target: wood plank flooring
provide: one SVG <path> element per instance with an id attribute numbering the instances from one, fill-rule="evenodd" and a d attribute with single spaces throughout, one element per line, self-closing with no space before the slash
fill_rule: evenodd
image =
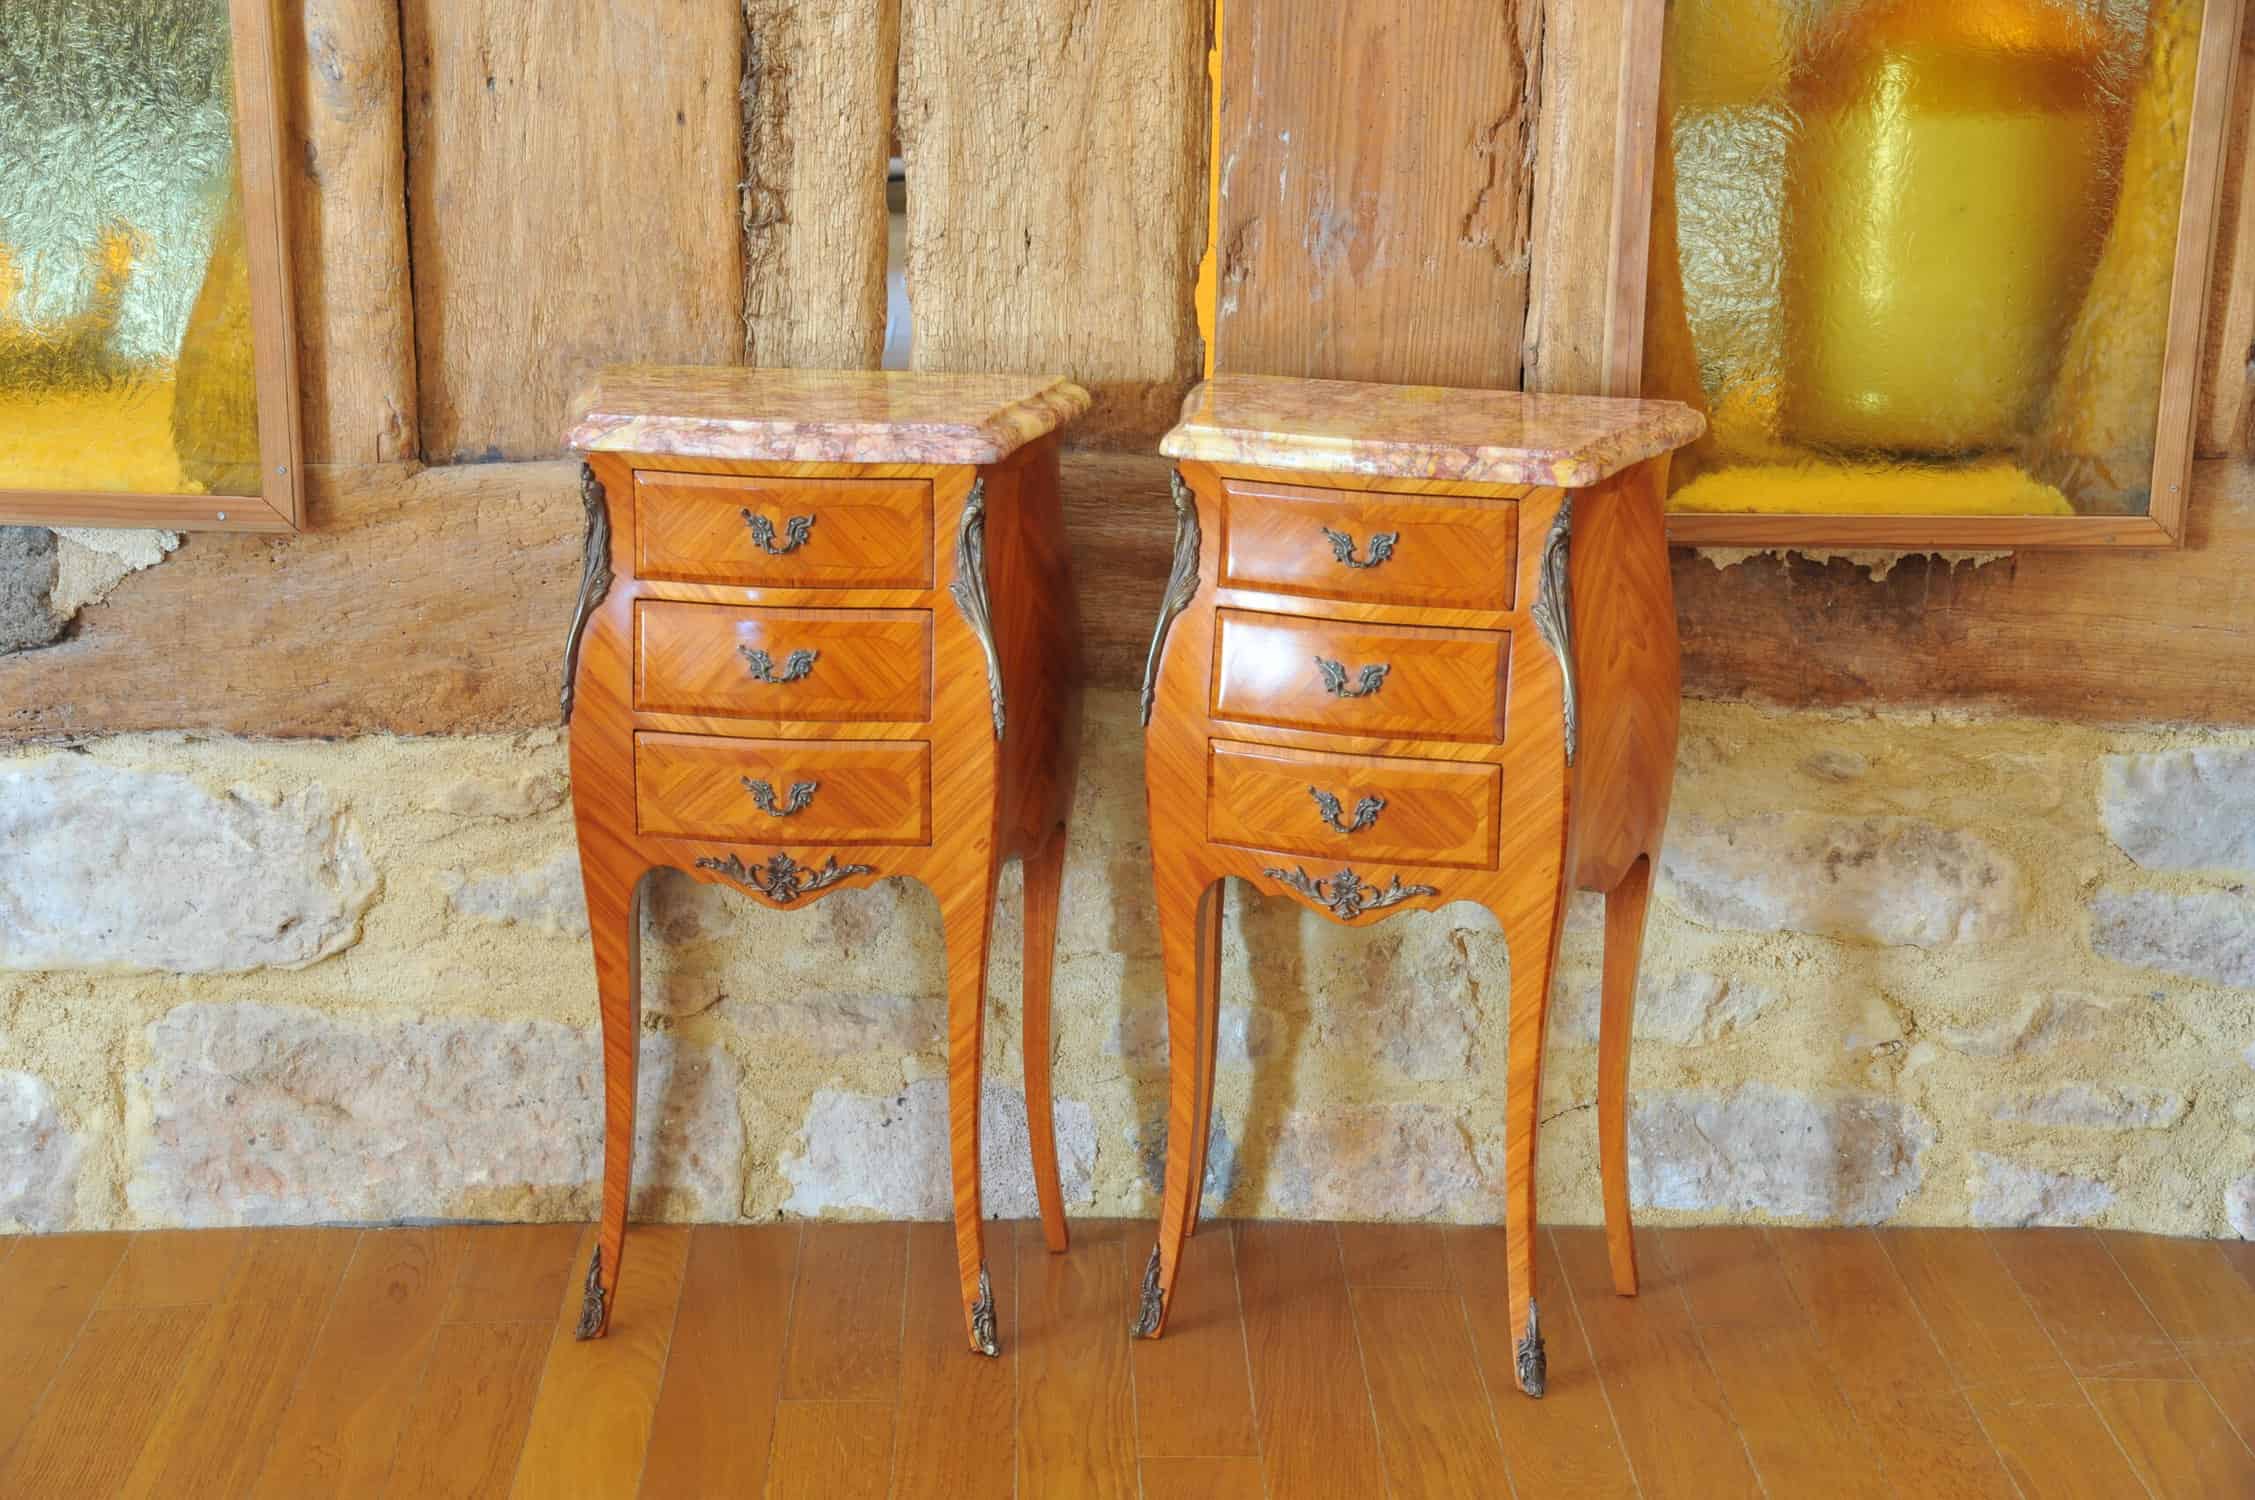
<path id="1" fill-rule="evenodd" d="M 991 1362 L 963 1350 L 950 1229 L 942 1224 L 638 1226 L 608 1340 L 573 1340 L 586 1226 L 235 1230 L 0 1239 L 0 1496 L 763 1497 L 1172 1500 L 1694 1496 L 2255 1497 L 2255 1246 L 2088 1231 L 1665 1230 L 1640 1234 L 1643 1296 L 1615 1298 L 1598 1229 L 1549 1230 L 1542 1304 L 1551 1394 L 1538 1404 L 1512 1389 L 1498 1231 L 1444 1227 L 1261 1223 L 1207 1226 L 1195 1238 L 1166 1340 L 1135 1343 L 1125 1333 L 1151 1225 L 1082 1220 L 1068 1255 L 1048 1255 L 1037 1224 L 993 1225 L 989 1253 L 1005 1353 Z"/>

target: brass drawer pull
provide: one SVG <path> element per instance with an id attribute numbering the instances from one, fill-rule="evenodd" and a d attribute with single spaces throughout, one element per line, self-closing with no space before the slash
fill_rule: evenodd
<path id="1" fill-rule="evenodd" d="M 778 805 L 773 787 L 768 781 L 746 777 L 741 779 L 744 788 L 758 808 L 772 817 L 784 818 L 802 811 L 810 804 L 819 785 L 817 781 L 801 781 L 792 783 L 783 803 Z"/>
<path id="2" fill-rule="evenodd" d="M 1368 696 L 1378 691 L 1390 670 L 1390 663 L 1378 663 L 1366 664 L 1361 668 L 1355 685 L 1348 686 L 1346 669 L 1343 664 L 1320 656 L 1313 658 L 1322 677 L 1325 691 L 1336 697 L 1357 698 Z"/>
<path id="3" fill-rule="evenodd" d="M 1322 822 L 1338 832 L 1349 835 L 1360 832 L 1374 825 L 1386 802 L 1382 795 L 1370 794 L 1357 800 L 1351 823 L 1342 820 L 1340 799 L 1335 795 L 1310 785 L 1307 790 L 1316 803 Z"/>
<path id="4" fill-rule="evenodd" d="M 739 646 L 739 652 L 748 663 L 748 675 L 755 681 L 774 684 L 787 684 L 801 680 L 808 675 L 819 654 L 817 650 L 801 648 L 790 652 L 780 673 L 776 671 L 769 653 L 762 649 Z"/>
<path id="5" fill-rule="evenodd" d="M 1369 569 L 1378 567 L 1390 559 L 1399 537 L 1399 532 L 1375 532 L 1370 537 L 1367 559 L 1356 560 L 1356 543 L 1351 535 L 1328 527 L 1322 527 L 1323 534 L 1329 542 L 1337 561 L 1350 568 Z"/>
<path id="6" fill-rule="evenodd" d="M 817 518 L 813 515 L 793 516 L 786 518 L 786 531 L 784 545 L 776 546 L 773 523 L 765 516 L 744 507 L 740 512 L 756 543 L 768 554 L 778 556 L 789 554 L 809 540 L 812 526 Z"/>

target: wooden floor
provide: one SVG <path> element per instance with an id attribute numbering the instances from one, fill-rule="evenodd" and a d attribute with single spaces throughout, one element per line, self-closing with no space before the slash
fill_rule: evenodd
<path id="1" fill-rule="evenodd" d="M 943 1224 L 637 1228 L 609 1340 L 573 1341 L 585 1226 L 224 1231 L 0 1239 L 0 1497 L 492 1496 L 1137 1497 L 1152 1500 L 1411 1496 L 2251 1496 L 2255 1482 L 2255 1245 L 2082 1232 L 1680 1230 L 1641 1235 L 1645 1295 L 1614 1298 L 1597 1230 L 1557 1229 L 1542 1308 L 1551 1394 L 1539 1403 L 1512 1391 L 1499 1233 L 1423 1226 L 1213 1225 L 1194 1238 L 1165 1340 L 1130 1343 L 1125 1328 L 1151 1225 L 1079 1221 L 1070 1254 L 1046 1255 L 1036 1225 L 997 1225 L 989 1244 L 1005 1354 L 989 1362 L 964 1351 L 949 1229 Z"/>

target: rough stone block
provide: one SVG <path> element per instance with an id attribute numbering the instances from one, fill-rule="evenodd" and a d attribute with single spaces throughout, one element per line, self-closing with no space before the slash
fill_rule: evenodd
<path id="1" fill-rule="evenodd" d="M 2183 1119 L 2187 1106 L 2183 1096 L 2164 1089 L 2141 1086 L 2100 1087 L 2080 1082 L 2065 1084 L 2047 1091 L 1998 1100 L 1991 1113 L 1999 1121 L 2105 1130 L 2168 1129 Z"/>
<path id="2" fill-rule="evenodd" d="M 2070 1173 L 2050 1171 L 1978 1151 L 1973 1154 L 1974 1172 L 1967 1188 L 1971 1196 L 1971 1216 L 1976 1224 L 1995 1227 L 2061 1226 L 2085 1223 L 2113 1204 L 2115 1189 L 2094 1179 Z"/>
<path id="3" fill-rule="evenodd" d="M 2021 872 L 2009 856 L 1972 833 L 1904 817 L 1837 818 L 1805 813 L 1762 814 L 1722 828 L 1693 819 L 1671 834 L 1663 859 L 1666 898 L 1705 925 L 1757 931 L 1796 931 L 1855 942 L 1926 947 L 2007 938 L 2021 931 L 2023 900 Z"/>
<path id="4" fill-rule="evenodd" d="M 148 1029 L 153 1061 L 140 1078 L 149 1125 L 126 1191 L 130 1205 L 145 1222 L 193 1226 L 387 1220 L 411 1216 L 532 1218 L 591 1214 L 600 1177 L 603 1079 L 595 1033 L 550 1022 L 433 1018 L 363 1026 L 298 1008 L 222 1003 L 178 1006 Z M 635 1205 L 645 1215 L 673 1206 L 701 1219 L 731 1219 L 739 1212 L 744 1138 L 737 1103 L 741 1069 L 723 1053 L 646 1033 L 641 1038 Z"/>
<path id="5" fill-rule="evenodd" d="M 1726 1092 L 1690 1091 L 1639 1094 L 1629 1120 L 1631 1197 L 1644 1207 L 1768 1213 L 1782 1217 L 1854 1224 L 1885 1222 L 1923 1182 L 1922 1157 L 1935 1135 L 1923 1116 L 1897 1100 L 1865 1094 L 1818 1098 L 1756 1082 Z"/>
<path id="6" fill-rule="evenodd" d="M 1980 1026 L 1963 1028 L 1943 1026 L 1937 1032 L 1945 1045 L 1970 1057 L 2009 1058 L 2047 1051 L 2057 1047 L 2091 1042 L 2105 1035 L 2119 1016 L 2120 1004 L 2096 996 L 2067 992 L 2056 992 L 2028 998 L 2010 1015 Z"/>
<path id="7" fill-rule="evenodd" d="M 63 1116 L 52 1088 L 42 1079 L 28 1073 L 0 1070 L 0 1231 L 54 1232 L 72 1226 L 78 1171 L 85 1147 Z"/>
<path id="8" fill-rule="evenodd" d="M 1709 1044 L 1752 1022 L 1780 1000 L 1778 992 L 1755 982 L 1702 971 L 1656 973 L 1648 968 L 1640 976 L 1633 1007 L 1633 1035 L 1636 1041 L 1657 1041 L 1684 1048 Z M 1594 979 L 1568 989 L 1554 1011 L 1552 1020 L 1566 1042 L 1595 1046 L 1599 1039 L 1602 999 L 1600 984 Z"/>
<path id="9" fill-rule="evenodd" d="M 814 1217 L 853 1209 L 892 1219 L 948 1219 L 953 1214 L 945 1079 L 923 1079 L 889 1097 L 824 1089 L 816 1091 L 795 1151 L 784 1156 L 778 1166 L 793 1188 L 783 1210 Z M 1024 1094 L 990 1082 L 982 1090 L 980 1143 L 983 1209 L 989 1218 L 1029 1218 L 1037 1215 Z M 1061 1193 L 1068 1206 L 1090 1202 L 1097 1148 L 1093 1113 L 1084 1102 L 1061 1098 L 1054 1101 Z"/>
<path id="10" fill-rule="evenodd" d="M 51 597 L 57 579 L 58 551 L 56 533 L 44 527 L 0 526 L 0 655 L 47 645 L 60 636 L 69 621 L 52 610 Z"/>
<path id="11" fill-rule="evenodd" d="M 2211 747 L 2146 754 L 2110 755 L 2103 759 L 2099 795 L 2100 813 L 2109 837 L 2137 863 L 2150 869 L 2255 871 L 2255 749 Z"/>
<path id="12" fill-rule="evenodd" d="M 1239 1166 L 1237 1147 L 1221 1111 L 1215 1110 L 1209 1140 L 1201 1201 L 1201 1220 L 1213 1218 L 1213 1210 L 1225 1204 L 1237 1185 Z M 1163 1197 L 1169 1129 L 1167 1116 L 1163 1110 L 1130 1133 L 1130 1144 L 1135 1148 L 1145 1185 L 1155 1197 Z"/>
<path id="13" fill-rule="evenodd" d="M 302 967 L 355 943 L 361 918 L 376 897 L 377 877 L 353 821 L 336 810 L 326 789 L 316 783 L 281 801 L 266 801 L 241 788 L 216 797 L 182 775 L 117 768 L 73 753 L 0 766 L 0 962 L 8 969 L 140 969 L 187 973 L 238 972 L 266 966 Z"/>
<path id="14" fill-rule="evenodd" d="M 1441 1107 L 1412 1103 L 1321 1107 L 1292 1111 L 1279 1131 L 1266 1196 L 1277 1212 L 1293 1217 L 1391 1220 L 1427 1218 L 1480 1193 L 1483 1182 L 1461 1122 Z"/>
<path id="15" fill-rule="evenodd" d="M 519 820 L 560 807 L 570 791 L 566 774 L 557 770 L 526 770 L 511 778 L 465 777 L 450 780 L 431 789 L 418 803 L 427 810 L 463 817 L 496 820 Z"/>
<path id="16" fill-rule="evenodd" d="M 944 1034 L 945 997 L 811 992 L 788 1000 L 756 999 L 730 1002 L 723 1013 L 737 1028 L 753 1036 L 793 1039 L 826 1056 L 839 1057 L 869 1053 L 912 1054 L 937 1045 Z"/>
<path id="17" fill-rule="evenodd" d="M 2255 1173 L 2233 1181 L 2225 1191 L 2225 1204 L 2227 1219 L 2233 1231 L 2243 1239 L 2255 1241 Z"/>
<path id="18" fill-rule="evenodd" d="M 2255 901 L 2221 892 L 2180 893 L 2106 887 L 2092 901 L 2091 947 L 2101 958 L 2227 986 L 2255 988 Z"/>
<path id="19" fill-rule="evenodd" d="M 1163 1003 L 1127 1007 L 1120 1012 L 1105 1047 L 1106 1055 L 1121 1057 L 1141 1067 L 1164 1067 L 1167 1061 L 1167 1020 Z M 1270 1052 L 1275 1032 L 1275 1016 L 1268 1010 L 1251 1006 L 1225 1003 L 1220 1010 L 1216 1031 L 1216 1056 L 1221 1065 L 1243 1065 Z"/>
<path id="20" fill-rule="evenodd" d="M 577 849 L 567 847 L 540 864 L 517 871 L 469 875 L 456 870 L 443 878 L 449 907 L 459 915 L 503 925 L 533 925 L 555 934 L 584 939 L 591 934 Z"/>

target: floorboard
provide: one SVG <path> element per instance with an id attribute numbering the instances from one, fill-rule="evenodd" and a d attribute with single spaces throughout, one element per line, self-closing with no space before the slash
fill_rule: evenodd
<path id="1" fill-rule="evenodd" d="M 1067 1495 L 1093 1500 L 1131 1500 L 1137 1493 L 1135 1401 L 1128 1351 L 1130 1230 L 1136 1250 L 1148 1242 L 1147 1226 L 1100 1220 L 1074 1224 L 1072 1249 L 1064 1255 L 1049 1255 L 1036 1222 L 1015 1225 L 1018 1318 L 1017 1493 L 1022 1496 Z"/>
<path id="2" fill-rule="evenodd" d="M 1687 1497 L 1757 1496 L 1762 1493 L 1730 1407 L 1706 1357 L 1674 1271 L 1651 1231 L 1637 1231 L 1640 1292 L 1634 1300 L 1615 1296 L 1602 1233 L 1578 1237 L 1561 1231 L 1554 1239 L 1558 1274 L 1568 1283 L 1590 1345 L 1593 1362 L 1609 1396 L 1628 1462 L 1645 1500 Z"/>
<path id="3" fill-rule="evenodd" d="M 1238 1226 L 1236 1247 L 1260 1447 L 1270 1496 L 1283 1500 L 1363 1500 L 1386 1493 L 1386 1483 L 1351 1301 L 1335 1233 L 1329 1224 L 1249 1223 Z"/>
<path id="4" fill-rule="evenodd" d="M 1514 1384 L 1517 1333 L 1510 1326 L 1502 1235 L 1491 1227 L 1449 1229 L 1447 1236 L 1455 1282 L 1460 1288 L 1511 1484 L 1518 1495 L 1546 1500 L 1617 1500 L 1637 1494 L 1607 1395 L 1594 1367 L 1575 1298 L 1558 1268 L 1555 1239 L 1593 1240 L 1602 1256 L 1602 1231 L 1594 1228 L 1560 1228 L 1541 1242 L 1543 1274 L 1537 1299 L 1546 1351 L 1546 1396 L 1539 1401 L 1526 1397 Z"/>
<path id="5" fill-rule="evenodd" d="M 948 1224 L 635 1226 L 609 1337 L 573 1339 L 593 1229 L 585 1225 L 299 1228 L 0 1238 L 11 1312 L 0 1320 L 0 1495 L 388 1495 L 403 1500 L 714 1494 L 925 1500 L 1086 1496 L 1124 1500 L 1344 1500 L 1434 1496 L 1664 1500 L 1668 1496 L 2185 1497 L 2255 1493 L 2255 1245 L 2083 1231 L 1672 1229 L 1640 1233 L 1641 1296 L 1615 1296 L 1602 1230 L 1565 1226 L 1544 1235 L 1539 1271 L 1550 1388 L 1541 1402 L 1516 1391 L 1499 1236 L 1492 1228 L 1209 1222 L 1191 1240 L 1167 1338 L 1135 1342 L 1127 1331 L 1152 1224 L 1076 1221 L 1071 1252 L 1049 1255 L 1036 1222 L 988 1226 L 1002 1356 L 988 1361 L 966 1350 Z"/>

